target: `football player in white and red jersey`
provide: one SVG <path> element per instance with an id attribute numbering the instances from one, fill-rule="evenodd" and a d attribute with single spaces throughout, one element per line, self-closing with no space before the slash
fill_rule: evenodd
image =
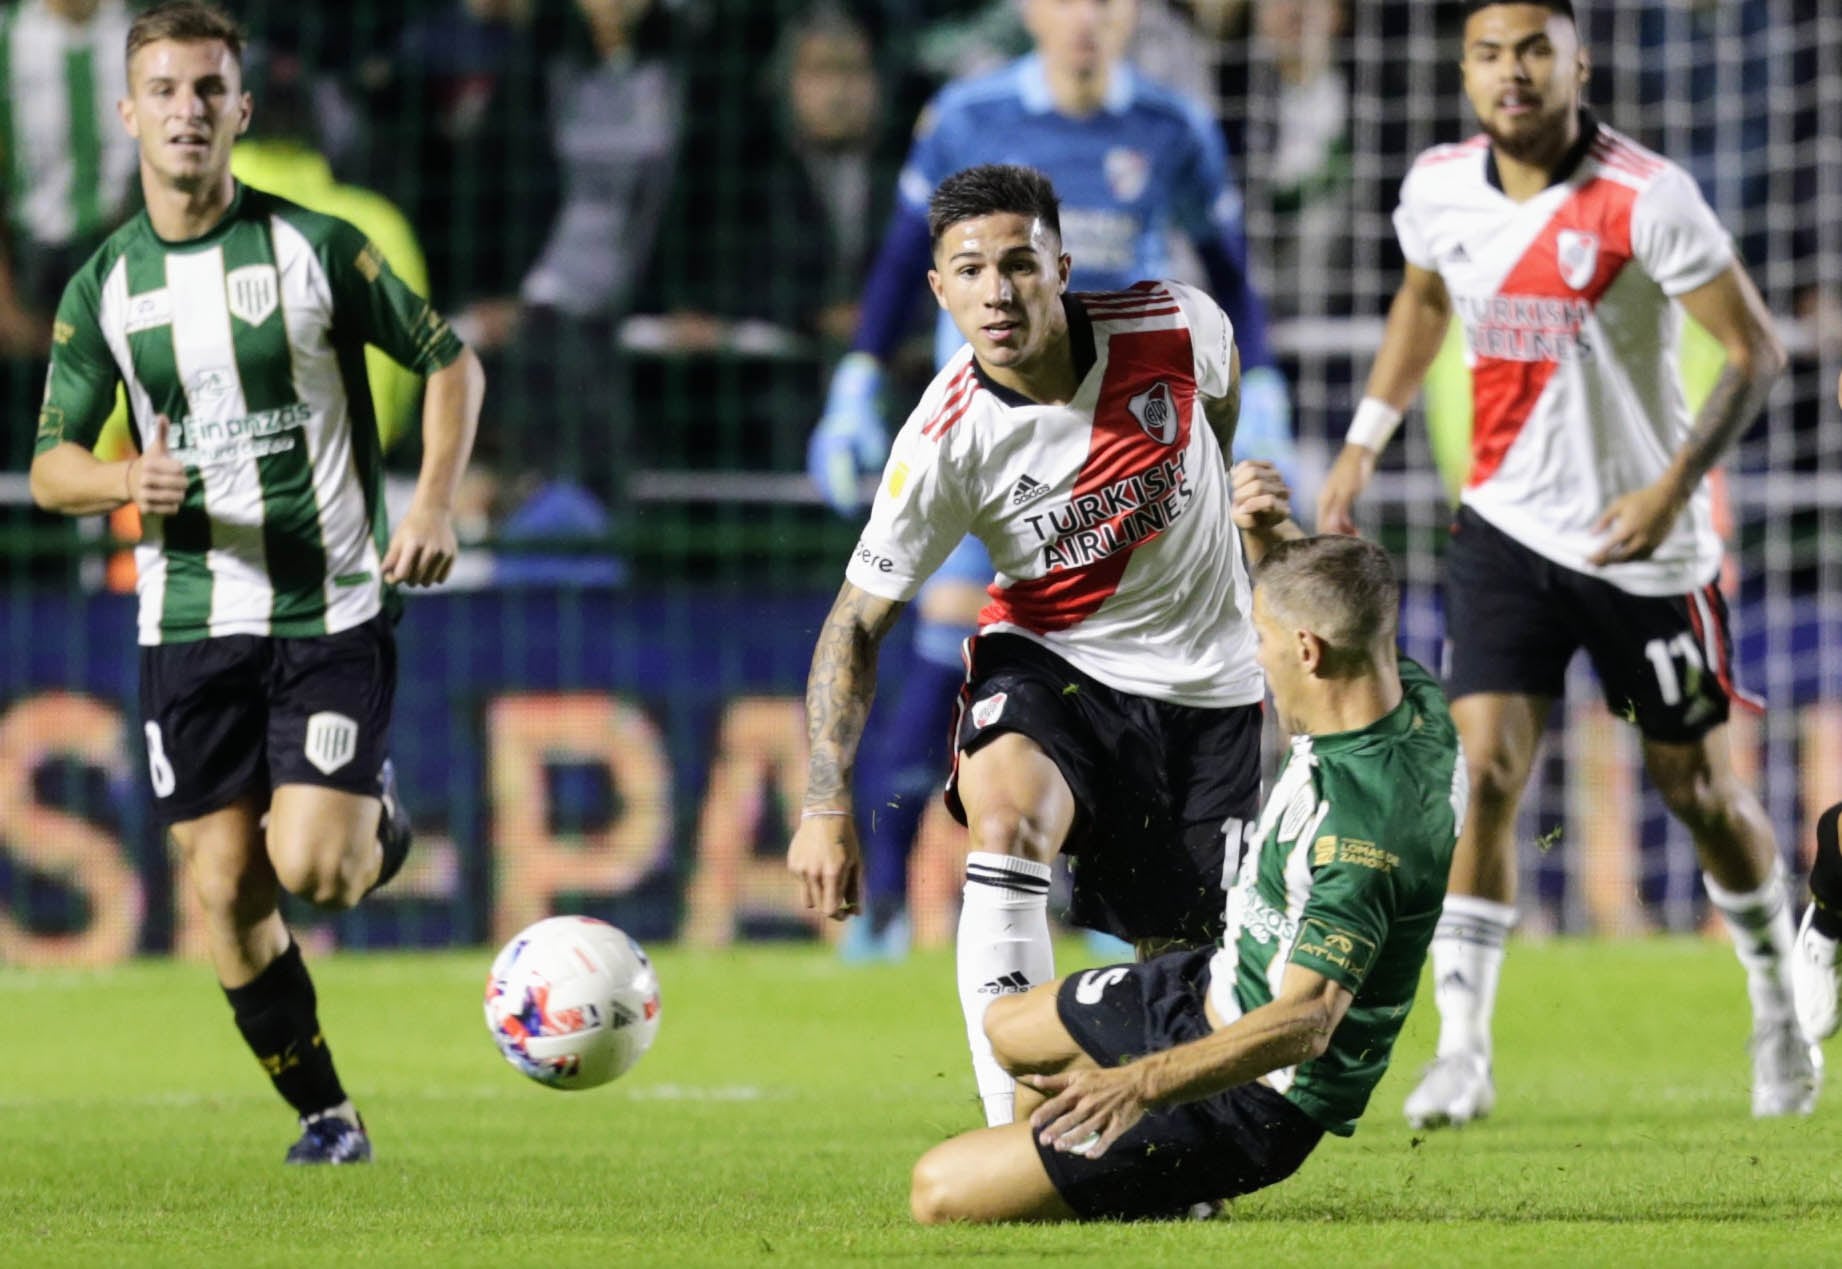
<path id="1" fill-rule="evenodd" d="M 877 649 L 907 602 L 967 533 L 984 542 L 998 571 L 977 635 L 968 644 L 947 803 L 972 836 L 958 937 L 958 982 L 987 1122 L 1011 1122 L 1014 1083 L 993 1057 L 982 1023 L 988 1004 L 1054 977 L 1046 907 L 1052 858 L 1065 849 L 1076 857 L 1074 919 L 1127 939 L 1205 945 L 1221 936 L 1226 879 L 1258 809 L 1261 677 L 1249 617 L 1250 591 L 1226 465 L 1238 409 L 1238 363 L 1230 321 L 1207 295 L 1175 282 L 1143 282 L 1122 291 L 1069 295 L 1054 186 L 1034 169 L 986 164 L 945 179 L 930 199 L 931 289 L 969 343 L 944 366 L 895 440 L 878 495 L 816 646 L 806 697 L 811 752 L 804 810 L 788 856 L 810 906 L 840 920 L 856 911 L 860 850 L 851 815 L 851 771 L 874 686 Z M 1285 486 L 1270 464 L 1236 468 L 1244 495 L 1286 499 Z M 1280 536 L 1299 532 L 1281 513 Z"/>
<path id="2" fill-rule="evenodd" d="M 1792 936 L 1786 881 L 1770 821 L 1732 766 L 1726 721 L 1737 691 L 1706 475 L 1757 414 L 1785 358 L 1764 305 L 1690 176 L 1594 118 L 1580 103 L 1590 70 L 1567 0 L 1474 0 L 1467 10 L 1461 68 L 1482 135 L 1421 154 L 1405 181 L 1395 219 L 1406 267 L 1360 407 L 1319 502 L 1319 529 L 1354 532 L 1350 510 L 1457 314 L 1473 374 L 1473 458 L 1446 561 L 1449 692 L 1466 753 L 1473 793 L 1432 958 L 1442 1027 L 1436 1059 L 1405 1105 L 1415 1127 L 1464 1123 L 1492 1109 L 1491 1018 L 1505 939 L 1515 917 L 1514 821 L 1546 720 L 1576 649 L 1588 650 L 1612 710 L 1637 722 L 1647 769 L 1671 811 L 1692 832 L 1710 899 L 1724 917 L 1747 975 L 1754 1019 L 1752 1109 L 1760 1117 L 1812 1111 L 1820 1081 L 1820 1056 L 1798 1028 L 1786 975 Z M 1675 352 L 1681 310 L 1700 322 L 1724 347 L 1728 363 L 1707 401 L 1693 418 L 1685 405 Z"/>

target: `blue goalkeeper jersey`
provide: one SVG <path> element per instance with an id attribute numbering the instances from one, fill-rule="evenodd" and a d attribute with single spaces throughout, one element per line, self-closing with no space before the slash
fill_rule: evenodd
<path id="1" fill-rule="evenodd" d="M 899 202 L 885 254 L 886 280 L 900 288 L 886 299 L 895 313 L 906 315 L 914 278 L 925 269 L 927 203 L 937 185 L 956 171 L 986 163 L 1009 163 L 1035 167 L 1053 181 L 1060 199 L 1064 247 L 1073 258 L 1072 290 L 1097 291 L 1123 288 L 1140 280 L 1170 276 L 1167 235 L 1180 230 L 1195 244 L 1210 274 L 1211 289 L 1234 324 L 1244 364 L 1268 365 L 1263 307 L 1246 279 L 1242 202 L 1232 180 L 1225 140 L 1204 108 L 1120 64 L 1115 65 L 1102 108 L 1084 119 L 1060 114 L 1053 104 L 1040 57 L 1029 55 L 995 72 L 954 82 L 940 91 L 918 119 L 916 137 L 899 181 Z M 899 334 L 900 318 L 865 311 L 866 338 L 860 333 L 858 345 L 884 356 Z M 938 341 L 941 360 L 964 342 L 944 312 L 940 315 Z M 884 299 L 874 277 L 866 295 L 866 311 Z M 924 259 L 911 259 L 917 239 Z"/>

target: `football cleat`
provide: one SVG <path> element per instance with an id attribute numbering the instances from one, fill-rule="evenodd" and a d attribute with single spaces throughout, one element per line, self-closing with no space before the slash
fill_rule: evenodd
<path id="1" fill-rule="evenodd" d="M 1813 1041 L 1824 1040 L 1835 1034 L 1841 1020 L 1842 982 L 1837 969 L 1838 942 L 1819 933 L 1811 925 L 1817 907 L 1812 903 L 1805 911 L 1791 954 L 1791 979 L 1797 1016 L 1806 1037 Z"/>
<path id="2" fill-rule="evenodd" d="M 1437 1057 L 1425 1069 L 1419 1084 L 1405 1101 L 1404 1115 L 1413 1129 L 1459 1126 L 1486 1117 L 1494 1107 L 1495 1094 L 1489 1059 L 1482 1053 L 1467 1051 Z"/>
<path id="3" fill-rule="evenodd" d="M 1797 1021 L 1787 1020 L 1759 1028 L 1751 1038 L 1753 1068 L 1752 1113 L 1755 1118 L 1812 1114 L 1822 1079 L 1823 1061 L 1820 1048 L 1807 1041 Z"/>
<path id="4" fill-rule="evenodd" d="M 289 1164 L 345 1164 L 370 1162 L 372 1158 L 371 1143 L 360 1119 L 357 1123 L 335 1114 L 324 1114 L 302 1119 L 302 1136 L 288 1151 L 285 1162 Z"/>
<path id="5" fill-rule="evenodd" d="M 412 829 L 398 791 L 394 761 L 386 758 L 378 774 L 379 797 L 382 805 L 378 829 L 378 840 L 382 849 L 382 860 L 378 876 L 370 888 L 372 892 L 386 884 L 399 872 L 409 852 L 412 841 Z"/>

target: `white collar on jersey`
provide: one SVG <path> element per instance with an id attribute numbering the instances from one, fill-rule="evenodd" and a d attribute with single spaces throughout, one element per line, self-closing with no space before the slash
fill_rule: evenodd
<path id="1" fill-rule="evenodd" d="M 1055 108 L 1039 54 L 1032 53 L 1015 63 L 1020 99 L 1027 110 L 1035 114 L 1052 113 Z M 1129 63 L 1122 59 L 1114 63 L 1102 109 L 1113 114 L 1123 114 L 1133 103 L 1137 95 L 1137 77 Z"/>

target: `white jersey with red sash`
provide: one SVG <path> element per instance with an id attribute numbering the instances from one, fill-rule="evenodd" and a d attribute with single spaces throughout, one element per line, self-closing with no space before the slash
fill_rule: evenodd
<path id="1" fill-rule="evenodd" d="M 1592 527 L 1612 499 L 1658 480 L 1692 425 L 1680 383 L 1676 351 L 1680 321 L 1673 298 L 1713 280 L 1733 263 L 1731 242 L 1686 171 L 1584 115 L 1581 138 L 1547 189 L 1523 203 L 1511 201 L 1499 186 L 1485 136 L 1422 153 L 1407 177 L 1393 220 L 1407 261 L 1441 274 L 1463 327 L 1473 379 L 1473 459 L 1463 501 L 1489 521 L 1546 558 L 1645 596 L 1686 593 L 1715 578 L 1722 554 L 1705 481 L 1653 558 L 1596 568 L 1587 561 L 1604 540 Z"/>
<path id="2" fill-rule="evenodd" d="M 1123 692 L 1191 706 L 1218 707 L 1258 702 L 1265 688 L 1254 655 L 1248 578 L 1232 522 L 1227 468 L 1201 402 L 1229 391 L 1233 328 L 1216 303 L 1192 287 L 1167 281 L 1140 283 L 1127 290 L 1068 297 L 1070 336 L 1079 367 L 1091 342 L 1092 362 L 1071 401 L 1056 406 L 1032 403 L 985 378 L 967 347 L 943 367 L 896 438 L 870 517 L 847 569 L 848 581 L 883 598 L 907 601 L 968 531 L 985 544 L 997 570 L 979 629 L 1019 634 L 1041 643 L 1082 671 Z"/>

